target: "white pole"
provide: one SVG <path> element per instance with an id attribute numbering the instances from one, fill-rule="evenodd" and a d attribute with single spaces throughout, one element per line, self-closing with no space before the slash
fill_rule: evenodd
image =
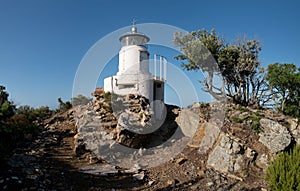
<path id="1" fill-rule="evenodd" d="M 156 81 L 156 59 L 157 55 L 155 53 L 154 56 L 154 77 Z"/>
<path id="2" fill-rule="evenodd" d="M 164 79 L 166 82 L 167 70 L 167 61 L 165 57 L 164 59 Z"/>
<path id="3" fill-rule="evenodd" d="M 160 56 L 160 80 L 162 80 L 162 56 Z"/>

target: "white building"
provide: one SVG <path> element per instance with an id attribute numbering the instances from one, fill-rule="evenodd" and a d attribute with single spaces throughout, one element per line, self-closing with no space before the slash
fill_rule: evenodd
<path id="1" fill-rule="evenodd" d="M 154 55 L 153 63 L 154 67 L 154 75 L 150 74 L 149 67 L 150 62 L 149 59 L 149 54 L 146 43 L 150 40 L 146 35 L 137 32 L 137 29 L 134 23 L 133 24 L 131 32 L 122 35 L 119 39 L 122 45 L 121 49 L 119 52 L 119 62 L 118 71 L 116 75 L 109 77 L 104 79 L 104 91 L 113 93 L 121 95 L 132 94 L 138 94 L 143 96 L 149 99 L 150 103 L 155 100 L 159 100 L 164 102 L 164 84 L 166 73 L 166 59 L 163 57 L 158 55 Z M 160 76 L 155 76 L 157 72 Z M 164 72 L 164 78 L 162 77 Z"/>

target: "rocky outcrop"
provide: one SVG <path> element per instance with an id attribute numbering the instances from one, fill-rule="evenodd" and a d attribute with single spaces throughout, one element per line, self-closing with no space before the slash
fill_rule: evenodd
<path id="1" fill-rule="evenodd" d="M 260 137 L 259 141 L 263 143 L 272 153 L 276 153 L 285 149 L 291 142 L 291 136 L 289 132 L 286 127 L 282 125 L 275 121 L 268 119 L 264 118 L 260 120 L 260 124 L 264 131 L 258 135 L 260 135 Z"/>
<path id="2" fill-rule="evenodd" d="M 103 91 L 99 90 L 94 93 L 94 102 L 85 106 L 78 107 L 75 111 L 75 119 L 78 133 L 75 137 L 76 152 L 79 154 L 87 150 L 93 152 L 99 158 L 110 161 L 116 156 L 122 158 L 122 161 L 117 161 L 130 168 L 132 161 L 138 161 L 135 165 L 137 169 L 146 167 L 148 163 L 157 164 L 162 163 L 173 157 L 175 153 L 181 151 L 187 145 L 192 148 L 197 150 L 197 157 L 205 164 L 205 168 L 218 172 L 224 176 L 240 181 L 245 180 L 249 174 L 255 174 L 262 177 L 262 173 L 268 166 L 272 157 L 280 151 L 284 150 L 291 145 L 294 139 L 298 143 L 300 138 L 299 126 L 296 120 L 277 116 L 272 119 L 275 112 L 259 110 L 255 110 L 234 105 L 230 105 L 226 110 L 226 115 L 218 110 L 223 109 L 217 104 L 196 104 L 188 108 L 180 109 L 173 106 L 167 106 L 165 110 L 166 117 L 161 120 L 156 120 L 153 114 L 154 113 L 147 99 L 141 96 L 132 94 L 125 96 L 106 95 Z M 128 153 L 120 152 L 125 149 L 122 145 L 128 148 L 135 148 L 136 150 Z M 186 160 L 181 160 L 177 164 L 184 165 Z M 180 134 L 179 139 L 174 138 L 176 132 Z M 153 156 L 159 156 L 154 159 Z M 107 154 L 112 151 L 114 153 Z M 225 118 L 224 122 L 221 120 Z M 170 146 L 168 149 L 166 145 Z"/>
<path id="3" fill-rule="evenodd" d="M 246 147 L 245 145 L 241 144 L 239 140 L 236 140 L 232 137 L 223 133 L 221 133 L 217 142 L 215 146 L 209 155 L 207 162 L 208 166 L 213 168 L 218 171 L 224 173 L 237 173 L 241 175 L 243 175 L 242 173 L 246 171 L 249 167 L 250 162 L 252 162 L 255 156 L 256 152 L 250 148 Z"/>
<path id="4" fill-rule="evenodd" d="M 230 174 L 240 178 L 241 179 L 252 171 L 255 172 L 258 170 L 266 170 L 269 165 L 271 159 L 277 153 L 286 149 L 291 145 L 293 140 L 299 144 L 300 128 L 296 119 L 289 118 L 269 110 L 255 110 L 234 105 L 228 105 L 227 109 L 225 122 L 222 126 L 207 118 L 201 109 L 198 111 L 199 119 L 199 123 L 194 135 L 189 144 L 190 147 L 199 148 L 198 153 L 203 156 L 208 168 L 211 168 L 225 174 Z M 179 113 L 184 115 L 178 117 L 182 118 L 186 115 L 189 120 L 192 116 L 186 110 L 196 109 L 194 107 L 185 109 Z M 184 127 L 188 128 L 188 123 L 184 123 Z M 207 108 L 206 112 L 210 110 Z"/>

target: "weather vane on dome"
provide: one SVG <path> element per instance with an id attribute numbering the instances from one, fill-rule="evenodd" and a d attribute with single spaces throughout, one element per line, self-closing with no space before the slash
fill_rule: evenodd
<path id="1" fill-rule="evenodd" d="M 132 23 L 133 26 L 135 26 L 137 21 L 135 18 L 133 18 L 131 23 Z"/>

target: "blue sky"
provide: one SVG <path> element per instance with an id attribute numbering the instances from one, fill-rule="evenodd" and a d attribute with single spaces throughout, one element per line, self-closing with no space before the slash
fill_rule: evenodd
<path id="1" fill-rule="evenodd" d="M 14 102 L 20 105 L 28 104 L 35 107 L 45 105 L 52 107 L 57 107 L 57 98 L 61 97 L 65 100 L 69 100 L 72 95 L 72 88 L 75 74 L 82 59 L 88 50 L 100 39 L 109 33 L 129 25 L 131 20 L 135 17 L 141 23 L 162 23 L 175 26 L 189 31 L 215 28 L 218 34 L 230 41 L 240 34 L 247 34 L 251 39 L 255 37 L 262 42 L 263 48 L 260 59 L 263 65 L 278 62 L 294 63 L 300 66 L 300 50 L 298 45 L 300 41 L 299 11 L 300 5 L 299 1 L 220 1 L 188 1 L 164 1 L 160 0 L 144 1 L 117 1 L 113 0 L 107 1 L 93 0 L 89 1 L 63 0 L 18 0 L 0 0 L 0 84 L 5 86 Z"/>

